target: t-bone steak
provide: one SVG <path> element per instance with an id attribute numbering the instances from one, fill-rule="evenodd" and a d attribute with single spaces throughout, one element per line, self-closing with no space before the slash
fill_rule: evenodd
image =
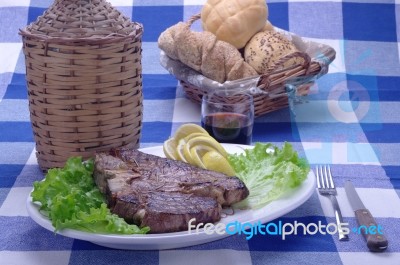
<path id="1" fill-rule="evenodd" d="M 221 220 L 221 207 L 227 207 L 246 198 L 249 192 L 244 183 L 236 177 L 230 177 L 218 172 L 202 169 L 183 162 L 146 154 L 138 150 L 126 148 L 114 149 L 109 152 L 96 154 L 94 175 L 95 181 L 101 192 L 105 194 L 108 205 L 112 212 L 123 218 L 129 223 L 134 223 L 141 227 L 148 226 L 151 233 L 161 233 L 188 230 L 188 221 L 195 217 L 196 221 L 192 224 L 203 223 L 213 223 Z"/>

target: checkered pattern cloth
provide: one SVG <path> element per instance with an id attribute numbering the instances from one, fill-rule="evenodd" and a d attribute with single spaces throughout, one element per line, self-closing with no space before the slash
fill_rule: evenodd
<path id="1" fill-rule="evenodd" d="M 344 180 L 352 180 L 363 201 L 383 228 L 389 242 L 389 248 L 383 253 L 370 253 L 362 236 L 351 232 L 349 242 L 340 242 L 336 235 L 297 235 L 283 240 L 279 237 L 258 235 L 249 240 L 243 235 L 235 235 L 210 243 L 179 249 L 160 251 L 131 251 L 108 249 L 94 244 L 57 235 L 40 227 L 27 214 L 25 202 L 34 182 L 43 178 L 35 157 L 35 146 L 29 116 L 25 70 L 21 39 L 17 31 L 36 19 L 51 4 L 52 0 L 0 0 L 0 265 L 85 264 L 286 264 L 372 264 L 388 265 L 400 264 L 400 86 L 400 13 L 400 0 L 268 0 L 270 22 L 276 26 L 311 40 L 329 45 L 336 50 L 337 55 L 328 73 L 316 82 L 306 102 L 295 106 L 294 115 L 287 108 L 264 116 L 255 121 L 253 142 L 272 142 L 278 144 L 288 141 L 312 164 L 331 164 L 338 188 L 338 200 L 346 222 L 355 227 L 356 221 L 343 189 Z M 199 12 L 205 0 L 171 0 L 161 1 L 139 0 L 112 0 L 112 4 L 133 20 L 144 24 L 143 47 L 143 75 L 144 115 L 141 142 L 141 148 L 160 145 L 183 123 L 200 121 L 200 108 L 186 98 L 176 79 L 160 66 L 157 40 L 160 33 L 170 26 Z M 282 222 L 327 223 L 334 222 L 334 214 L 329 200 L 316 192 L 302 206 L 277 219 Z"/>

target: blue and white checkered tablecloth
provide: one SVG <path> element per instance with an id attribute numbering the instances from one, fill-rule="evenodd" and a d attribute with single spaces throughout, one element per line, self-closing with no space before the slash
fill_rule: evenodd
<path id="1" fill-rule="evenodd" d="M 383 253 L 370 253 L 362 236 L 353 233 L 349 242 L 339 242 L 336 235 L 297 235 L 283 240 L 279 237 L 258 235 L 249 240 L 243 235 L 236 235 L 210 243 L 186 248 L 161 251 L 132 251 L 109 249 L 94 244 L 57 235 L 40 227 L 28 215 L 25 202 L 34 181 L 44 178 L 35 158 L 35 148 L 29 115 L 22 45 L 18 30 L 36 19 L 51 4 L 52 0 L 0 0 L 0 265 L 86 264 L 286 264 L 334 264 L 393 265 L 400 264 L 400 37 L 400 0 L 268 0 L 270 21 L 276 26 L 317 42 L 328 44 L 336 50 L 336 58 L 330 67 L 329 73 L 318 80 L 312 89 L 307 102 L 295 107 L 295 117 L 288 109 L 280 110 L 257 119 L 255 123 L 253 141 L 280 143 L 288 140 L 312 164 L 331 164 L 338 188 L 338 200 L 346 222 L 355 228 L 356 220 L 343 190 L 344 180 L 352 180 L 365 204 L 383 227 L 389 241 L 389 248 Z M 141 147 L 157 146 L 170 136 L 179 125 L 189 122 L 199 123 L 200 108 L 187 99 L 176 79 L 160 66 L 157 40 L 160 33 L 168 27 L 199 12 L 205 0 L 171 0 L 161 1 L 139 0 L 113 0 L 109 1 L 127 16 L 144 25 L 143 46 L 143 74 L 144 116 L 141 141 Z M 278 219 L 283 222 L 324 223 L 335 222 L 330 200 L 315 193 L 303 205 Z"/>

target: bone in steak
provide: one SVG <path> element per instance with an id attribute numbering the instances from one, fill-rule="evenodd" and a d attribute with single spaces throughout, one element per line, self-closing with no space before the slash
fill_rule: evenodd
<path id="1" fill-rule="evenodd" d="M 94 175 L 95 181 L 102 193 L 106 194 L 108 205 L 112 212 L 123 218 L 130 223 L 134 223 L 142 227 L 149 226 L 152 233 L 161 233 L 187 230 L 189 220 L 195 217 L 197 223 L 203 223 L 216 222 L 220 220 L 222 206 L 229 206 L 246 198 L 249 192 L 244 183 L 235 177 L 229 177 L 224 174 L 199 168 L 186 163 L 143 153 L 137 150 L 126 148 L 114 149 L 107 153 L 96 153 Z"/>

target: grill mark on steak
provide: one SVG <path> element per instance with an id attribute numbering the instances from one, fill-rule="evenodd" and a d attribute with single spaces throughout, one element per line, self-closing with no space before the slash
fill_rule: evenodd
<path id="1" fill-rule="evenodd" d="M 189 219 L 196 218 L 196 223 L 216 222 L 220 220 L 222 206 L 229 206 L 248 197 L 249 191 L 242 181 L 235 177 L 229 177 L 221 173 L 202 169 L 182 162 L 143 153 L 137 150 L 120 148 L 112 150 L 108 153 L 97 153 L 95 159 L 94 179 L 101 192 L 105 194 L 109 206 L 112 212 L 120 216 L 130 223 L 134 223 L 142 227 L 149 226 L 151 233 L 173 232 L 187 230 Z"/>
<path id="2" fill-rule="evenodd" d="M 186 163 L 143 153 L 137 150 L 131 149 L 119 149 L 117 153 L 122 160 L 131 163 L 135 160 L 138 165 L 142 178 L 160 181 L 175 182 L 180 184 L 183 192 L 193 193 L 197 195 L 215 197 L 222 206 L 229 206 L 247 197 L 249 193 L 247 188 L 242 181 L 235 177 L 229 177 L 222 173 L 199 168 Z"/>

